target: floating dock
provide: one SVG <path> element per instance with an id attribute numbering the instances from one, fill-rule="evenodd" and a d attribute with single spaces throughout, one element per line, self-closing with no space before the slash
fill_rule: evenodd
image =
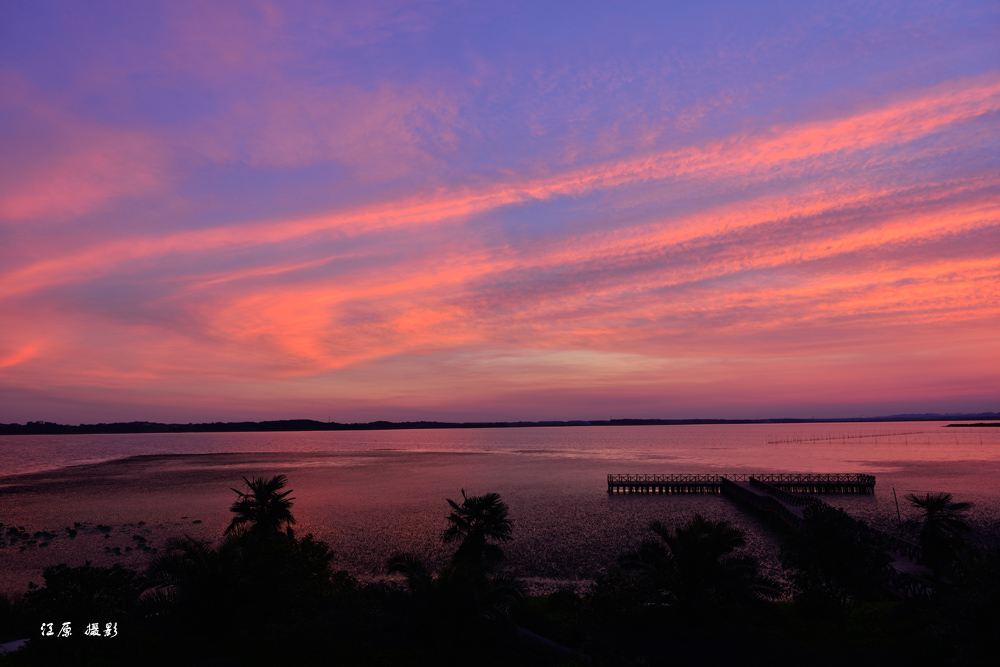
<path id="1" fill-rule="evenodd" d="M 740 473 L 732 474 L 608 474 L 608 493 L 722 493 L 725 481 L 738 484 L 747 484 L 755 480 L 785 492 L 813 494 L 821 493 L 874 494 L 875 475 L 855 473 L 813 474 L 777 474 Z"/>

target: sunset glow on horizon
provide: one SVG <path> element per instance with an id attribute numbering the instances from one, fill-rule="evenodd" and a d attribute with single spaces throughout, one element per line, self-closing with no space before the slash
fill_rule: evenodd
<path id="1" fill-rule="evenodd" d="M 690 4 L 388 2 L 370 3 L 3 3 L 0 14 L 0 422 L 213 421 L 307 418 L 340 421 L 835 417 L 903 413 L 1000 411 L 1000 7 L 995 2 Z"/>

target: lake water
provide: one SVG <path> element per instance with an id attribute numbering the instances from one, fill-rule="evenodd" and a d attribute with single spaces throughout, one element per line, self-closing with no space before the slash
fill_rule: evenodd
<path id="1" fill-rule="evenodd" d="M 957 499 L 976 503 L 969 519 L 981 532 L 996 533 L 1000 524 L 1000 428 L 944 428 L 945 422 L 527 428 L 259 433 L 47 436 L 6 436 L 0 440 L 0 522 L 61 533 L 44 547 L 0 548 L 0 583 L 16 588 L 38 577 L 46 564 L 119 561 L 139 568 L 151 556 L 127 549 L 137 533 L 161 547 L 169 536 L 184 534 L 216 540 L 229 521 L 229 507 L 244 476 L 286 474 L 294 491 L 298 533 L 312 532 L 337 550 L 336 565 L 363 578 L 382 576 L 385 558 L 395 551 L 410 551 L 438 566 L 449 554 L 438 539 L 448 510 L 445 498 L 459 499 L 463 488 L 471 494 L 498 491 L 511 507 L 516 539 L 505 547 L 509 567 L 540 591 L 560 586 L 581 587 L 646 535 L 650 520 L 680 524 L 696 512 L 735 523 L 748 532 L 748 550 L 776 569 L 780 534 L 722 496 L 607 495 L 607 473 L 863 472 L 877 475 L 875 496 L 823 496 L 829 502 L 886 530 L 898 525 L 894 489 L 904 518 L 911 515 L 903 494 L 950 491 Z M 71 540 L 63 529 L 75 521 L 84 525 Z M 100 523 L 114 527 L 109 538 L 92 528 Z M 116 545 L 122 556 L 107 552 Z"/>

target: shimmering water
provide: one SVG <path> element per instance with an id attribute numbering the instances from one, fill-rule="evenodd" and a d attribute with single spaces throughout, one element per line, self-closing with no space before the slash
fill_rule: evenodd
<path id="1" fill-rule="evenodd" d="M 76 539 L 54 539 L 45 549 L 1 550 L 4 580 L 13 586 L 36 576 L 47 563 L 108 559 L 104 546 L 128 546 L 137 529 L 154 545 L 182 532 L 209 539 L 220 536 L 242 476 L 286 473 L 295 492 L 299 533 L 312 532 L 337 550 L 337 565 L 362 576 L 378 576 L 388 554 L 406 549 L 438 565 L 448 556 L 438 539 L 448 509 L 444 498 L 459 498 L 463 487 L 470 493 L 499 492 L 511 506 L 516 539 L 506 547 L 510 567 L 542 588 L 587 580 L 644 537 L 650 520 L 680 523 L 696 512 L 736 523 L 748 531 L 748 549 L 775 567 L 780 535 L 721 496 L 607 496 L 607 473 L 802 472 L 863 472 L 877 475 L 876 496 L 824 496 L 826 500 L 882 528 L 898 524 L 893 489 L 899 498 L 902 517 L 910 515 L 903 494 L 947 491 L 976 504 L 971 520 L 985 532 L 1000 528 L 1000 428 L 944 428 L 944 423 L 806 424 L 591 427 L 333 432 L 52 436 L 7 436 L 0 443 L 0 521 L 25 525 L 31 530 L 60 530 L 74 521 L 113 525 L 112 538 L 82 531 Z M 147 557 L 132 552 L 118 558 L 135 566 Z"/>

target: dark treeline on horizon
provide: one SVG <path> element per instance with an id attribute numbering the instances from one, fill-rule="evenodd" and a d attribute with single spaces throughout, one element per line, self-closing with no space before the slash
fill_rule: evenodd
<path id="1" fill-rule="evenodd" d="M 40 421 L 30 421 L 25 424 L 0 424 L 0 435 L 95 434 L 136 433 L 250 432 L 305 431 L 350 431 L 416 429 L 509 428 L 541 427 L 677 425 L 810 423 L 903 422 L 912 421 L 973 420 L 1000 420 L 1000 413 L 949 414 L 929 413 L 847 418 L 698 419 L 637 419 L 579 420 L 560 421 L 556 420 L 504 422 L 448 422 L 434 421 L 392 422 L 383 420 L 365 423 L 351 423 L 325 422 L 307 419 L 176 424 L 148 422 L 143 421 L 71 425 Z"/>

